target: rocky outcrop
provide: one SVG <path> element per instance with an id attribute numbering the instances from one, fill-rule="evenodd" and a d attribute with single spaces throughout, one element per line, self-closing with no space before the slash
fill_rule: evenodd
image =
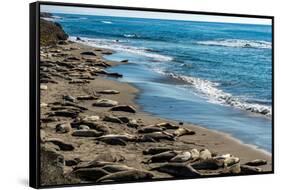
<path id="1" fill-rule="evenodd" d="M 54 45 L 61 41 L 67 40 L 68 36 L 63 29 L 60 24 L 42 19 L 40 19 L 40 44 L 41 46 L 45 46 Z"/>

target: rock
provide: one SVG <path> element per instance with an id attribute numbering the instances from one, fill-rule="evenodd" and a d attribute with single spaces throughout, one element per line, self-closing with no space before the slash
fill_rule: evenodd
<path id="1" fill-rule="evenodd" d="M 153 168 L 152 170 L 157 170 L 155 171 L 167 173 L 175 177 L 200 177 L 201 175 L 201 174 L 189 165 L 184 163 L 168 163 L 161 166 Z"/>
<path id="2" fill-rule="evenodd" d="M 246 175 L 250 174 L 254 174 L 261 173 L 262 171 L 262 169 L 261 168 L 245 165 L 241 165 L 240 167 L 242 175 L 243 174 L 248 174 Z"/>
<path id="3" fill-rule="evenodd" d="M 121 60 L 120 62 L 125 63 L 129 62 L 128 61 L 126 58 L 125 60 Z"/>
<path id="4" fill-rule="evenodd" d="M 76 39 L 77 41 L 81 41 L 81 38 L 77 36 Z"/>
<path id="5" fill-rule="evenodd" d="M 97 55 L 93 52 L 87 51 L 79 53 L 82 55 L 96 56 Z"/>
<path id="6" fill-rule="evenodd" d="M 95 100 L 99 98 L 94 96 L 88 95 L 84 95 L 86 96 L 79 96 L 78 95 L 77 100 Z"/>
<path id="7" fill-rule="evenodd" d="M 120 111 L 132 113 L 136 113 L 136 109 L 134 107 L 127 105 L 118 105 L 120 106 L 116 106 L 110 109 L 110 111 Z"/>
<path id="8" fill-rule="evenodd" d="M 71 129 L 71 127 L 69 123 L 64 123 L 62 124 L 57 124 L 56 127 L 56 132 L 59 133 L 68 133 Z"/>
<path id="9" fill-rule="evenodd" d="M 103 91 L 98 91 L 98 93 L 103 94 L 119 94 L 120 92 L 116 90 L 101 90 Z"/>
<path id="10" fill-rule="evenodd" d="M 143 127 L 138 130 L 138 133 L 146 133 L 159 132 L 163 131 L 163 129 L 159 127 L 147 126 L 148 127 Z"/>
<path id="11" fill-rule="evenodd" d="M 111 174 L 109 174 L 97 180 L 97 182 L 113 181 L 120 182 L 125 181 L 123 182 L 130 181 L 135 181 L 133 182 L 140 180 L 148 179 L 152 179 L 153 176 L 154 175 L 149 172 L 140 170 L 130 170 L 126 171 L 122 171 Z"/>
<path id="12" fill-rule="evenodd" d="M 159 123 L 154 126 L 161 127 L 163 127 L 167 129 L 178 129 L 179 127 L 175 125 L 169 123 L 163 122 L 164 123 Z"/>
<path id="13" fill-rule="evenodd" d="M 100 168 L 83 168 L 75 170 L 72 174 L 78 178 L 83 179 L 81 180 L 91 181 L 95 181 L 99 179 L 104 176 L 105 176 L 109 174 L 110 173 Z"/>
<path id="14" fill-rule="evenodd" d="M 103 119 L 103 121 L 111 122 L 116 123 L 122 124 L 123 123 L 118 117 L 112 116 L 105 116 Z"/>
<path id="15" fill-rule="evenodd" d="M 73 178 L 68 178 L 70 177 L 64 175 L 64 169 L 63 171 L 64 161 L 64 157 L 56 151 L 51 148 L 50 148 L 45 145 L 44 144 L 41 148 L 40 155 L 40 179 L 41 185 L 45 186 L 46 185 L 51 185 L 68 184 L 72 184 L 80 182 L 77 179 Z"/>
<path id="16" fill-rule="evenodd" d="M 163 153 L 156 154 L 150 157 L 150 160 L 149 158 L 148 163 L 166 162 L 170 161 L 170 159 L 171 159 L 177 155 L 177 152 L 173 151 L 167 151 L 165 152 L 161 152 Z"/>
<path id="17" fill-rule="evenodd" d="M 185 135 L 193 135 L 196 133 L 194 131 L 184 128 L 178 128 L 177 130 L 173 132 L 174 136 L 179 137 Z"/>
<path id="18" fill-rule="evenodd" d="M 99 99 L 101 100 L 97 100 L 93 105 L 93 106 L 102 107 L 112 107 L 118 105 L 118 102 L 113 100 L 105 99 Z"/>
<path id="19" fill-rule="evenodd" d="M 95 130 L 93 129 L 89 130 L 77 130 L 72 133 L 72 136 L 81 137 L 98 137 L 102 135 L 104 133 Z"/>
<path id="20" fill-rule="evenodd" d="M 127 123 L 128 128 L 129 127 L 134 128 L 138 128 L 139 126 L 139 125 L 135 119 L 133 119 L 131 120 Z"/>
<path id="21" fill-rule="evenodd" d="M 47 90 L 48 89 L 47 85 L 41 84 L 40 85 L 40 90 Z"/>
<path id="22" fill-rule="evenodd" d="M 187 151 L 185 152 L 180 153 L 171 159 L 170 162 L 185 162 L 191 159 L 192 157 L 191 158 L 191 153 Z"/>
<path id="23" fill-rule="evenodd" d="M 60 24 L 55 22 L 48 21 L 43 19 L 40 19 L 40 43 L 41 47 L 46 46 L 54 45 L 58 43 L 59 41 L 64 40 L 62 41 L 67 40 L 68 36 L 64 31 Z"/>
<path id="24" fill-rule="evenodd" d="M 202 149 L 201 151 L 200 149 L 200 154 L 199 158 L 202 160 L 204 160 L 212 158 L 212 156 L 211 152 L 207 149 Z"/>
<path id="25" fill-rule="evenodd" d="M 67 101 L 74 102 L 75 102 L 75 98 L 73 96 L 67 95 L 63 95 L 63 99 Z"/>
<path id="26" fill-rule="evenodd" d="M 249 162 L 248 162 L 244 164 L 250 166 L 255 166 L 266 165 L 267 163 L 267 161 L 265 160 L 260 159 L 257 159 L 253 160 Z"/>
<path id="27" fill-rule="evenodd" d="M 66 151 L 70 151 L 74 150 L 74 146 L 72 144 L 68 143 L 65 142 L 60 139 L 54 138 L 50 138 L 46 140 L 46 142 L 50 142 L 56 145 L 60 148 L 60 150 Z"/>
<path id="28" fill-rule="evenodd" d="M 164 152 L 171 151 L 172 149 L 171 148 L 161 147 L 153 147 L 155 148 L 150 148 L 148 149 L 143 151 L 143 154 L 146 155 L 150 154 L 153 155 L 158 154 Z"/>

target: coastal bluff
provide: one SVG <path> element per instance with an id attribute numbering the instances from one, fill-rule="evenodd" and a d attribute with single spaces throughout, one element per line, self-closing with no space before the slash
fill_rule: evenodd
<path id="1" fill-rule="evenodd" d="M 45 46 L 54 45 L 61 41 L 67 40 L 68 38 L 68 36 L 59 23 L 53 22 L 40 18 L 40 44 L 41 46 Z"/>

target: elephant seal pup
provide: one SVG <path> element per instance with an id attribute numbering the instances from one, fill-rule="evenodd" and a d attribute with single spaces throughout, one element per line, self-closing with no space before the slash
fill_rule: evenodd
<path id="1" fill-rule="evenodd" d="M 182 152 L 177 155 L 170 160 L 170 162 L 185 162 L 189 161 L 192 157 L 190 152 L 186 151 L 184 152 Z"/>
<path id="2" fill-rule="evenodd" d="M 97 138 L 96 138 L 97 140 L 112 139 L 119 139 L 125 141 L 125 142 L 134 141 L 137 139 L 137 136 L 128 134 L 107 134 L 109 135 L 104 135 Z"/>
<path id="3" fill-rule="evenodd" d="M 150 148 L 148 149 L 143 151 L 143 154 L 146 155 L 151 155 L 158 154 L 164 152 L 173 150 L 171 148 L 161 147 L 152 147 L 154 148 Z"/>
<path id="4" fill-rule="evenodd" d="M 153 168 L 150 170 L 155 170 L 159 172 L 166 173 L 167 173 L 175 177 L 197 177 L 201 176 L 201 174 L 189 165 L 184 163 L 168 163 L 161 166 Z"/>
<path id="5" fill-rule="evenodd" d="M 148 163 L 166 162 L 173 158 L 173 157 L 177 156 L 178 152 L 174 151 L 168 151 L 164 152 L 157 154 L 154 155 L 149 158 Z"/>
<path id="6" fill-rule="evenodd" d="M 95 181 L 99 179 L 104 176 L 108 175 L 110 173 L 100 168 L 81 168 L 79 169 L 78 169 L 72 172 L 72 174 L 78 178 L 79 178 L 86 181 Z"/>
<path id="7" fill-rule="evenodd" d="M 179 128 L 173 132 L 173 135 L 177 137 L 179 137 L 185 135 L 193 135 L 196 133 L 194 131 L 184 128 Z"/>
<path id="8" fill-rule="evenodd" d="M 193 161 L 195 161 L 199 159 L 200 153 L 197 149 L 193 148 L 195 149 L 191 149 L 190 151 L 191 155 Z"/>
<path id="9" fill-rule="evenodd" d="M 137 170 L 129 170 L 127 171 L 122 171 L 106 175 L 107 176 L 102 177 L 95 182 L 99 182 L 114 181 L 120 182 L 123 181 L 134 181 L 139 180 L 152 179 L 153 175 L 153 174 L 147 171 Z"/>

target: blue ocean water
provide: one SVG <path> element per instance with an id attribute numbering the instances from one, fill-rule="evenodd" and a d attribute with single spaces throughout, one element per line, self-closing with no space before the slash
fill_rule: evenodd
<path id="1" fill-rule="evenodd" d="M 137 100 L 144 110 L 158 116 L 198 124 L 208 128 L 228 133 L 244 142 L 271 152 L 272 122 L 271 118 L 272 94 L 272 36 L 271 26 L 264 25 L 236 24 L 167 20 L 115 17 L 56 14 L 56 21 L 60 23 L 73 40 L 78 36 L 87 44 L 104 48 L 115 50 L 114 54 L 105 58 L 118 61 L 126 59 L 131 63 L 110 68 L 109 70 L 118 72 L 124 75 L 121 81 L 132 83 L 141 90 Z"/>

